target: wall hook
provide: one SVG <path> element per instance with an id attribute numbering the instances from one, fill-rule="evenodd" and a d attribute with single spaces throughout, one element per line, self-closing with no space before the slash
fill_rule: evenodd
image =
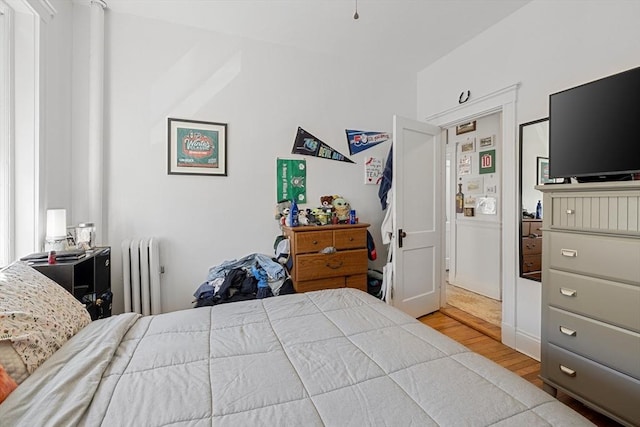
<path id="1" fill-rule="evenodd" d="M 466 98 L 464 90 L 460 95 L 459 98 L 459 104 L 462 104 L 468 101 L 470 97 L 470 90 L 467 90 L 466 93 Z"/>

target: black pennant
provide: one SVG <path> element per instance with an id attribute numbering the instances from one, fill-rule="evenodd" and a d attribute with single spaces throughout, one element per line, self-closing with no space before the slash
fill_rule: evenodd
<path id="1" fill-rule="evenodd" d="M 299 126 L 292 150 L 291 154 L 297 154 L 313 156 L 333 160 L 351 163 L 355 163 L 348 158 L 300 127 Z"/>

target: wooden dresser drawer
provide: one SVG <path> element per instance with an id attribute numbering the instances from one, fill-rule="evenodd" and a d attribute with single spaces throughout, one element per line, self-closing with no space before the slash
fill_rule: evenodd
<path id="1" fill-rule="evenodd" d="M 542 235 L 541 227 L 542 229 L 542 220 L 538 219 L 522 219 L 522 237 L 533 235 L 538 236 Z"/>
<path id="2" fill-rule="evenodd" d="M 345 286 L 347 287 L 359 289 L 363 291 L 367 292 L 367 274 L 357 274 L 359 275 L 347 276 L 346 279 Z"/>
<path id="3" fill-rule="evenodd" d="M 329 230 L 325 231 L 314 231 L 299 233 L 295 233 L 295 245 L 297 253 L 317 253 L 327 247 L 333 246 L 333 232 Z"/>
<path id="4" fill-rule="evenodd" d="M 523 270 L 523 273 L 528 273 L 542 270 L 541 269 L 541 254 L 534 254 L 532 255 L 523 255 L 523 262 L 522 266 Z"/>
<path id="5" fill-rule="evenodd" d="M 542 238 L 522 237 L 522 255 L 542 254 Z"/>
<path id="6" fill-rule="evenodd" d="M 308 292 L 320 290 L 325 289 L 331 289 L 342 288 L 346 285 L 344 277 L 332 277 L 330 278 L 318 279 L 314 280 L 300 281 L 295 283 L 296 292 Z"/>
<path id="7" fill-rule="evenodd" d="M 294 267 L 296 271 L 295 277 L 297 281 L 301 281 L 332 277 L 360 274 L 367 269 L 368 258 L 366 249 L 340 251 L 330 254 L 305 254 L 296 256 L 294 263 Z"/>
<path id="8" fill-rule="evenodd" d="M 346 249 L 367 248 L 367 242 L 366 229 L 351 229 L 338 232 L 334 232 L 334 245 L 336 249 L 341 250 Z"/>
<path id="9" fill-rule="evenodd" d="M 290 272 L 295 292 L 304 292 L 343 287 L 353 287 L 367 292 L 367 271 L 368 267 L 367 244 L 367 229 L 370 224 L 360 223 L 358 224 L 347 224 L 327 225 L 319 227 L 311 226 L 283 227 L 284 234 L 290 239 L 291 245 L 290 255 L 293 261 L 293 266 Z M 321 252 L 326 248 L 332 248 L 334 252 L 326 254 Z"/>
<path id="10" fill-rule="evenodd" d="M 530 226 L 529 235 L 541 236 L 542 234 L 542 220 L 537 220 L 539 221 L 531 222 Z"/>
<path id="11" fill-rule="evenodd" d="M 640 239 L 634 239 L 603 236 L 584 235 L 575 233 L 552 232 L 545 234 L 545 239 L 549 239 L 549 252 L 550 268 L 568 271 L 631 283 L 640 284 Z"/>
<path id="12" fill-rule="evenodd" d="M 640 313 L 638 309 L 640 305 L 640 287 L 636 286 L 554 270 L 549 270 L 549 279 L 545 286 L 549 291 L 545 291 L 548 304 L 560 308 L 583 315 L 640 333 Z"/>
<path id="13" fill-rule="evenodd" d="M 592 319 L 555 308 L 550 307 L 548 312 L 547 335 L 549 342 L 631 376 L 640 380 L 640 334 L 617 327 Z M 619 349 L 626 349 L 620 352 Z"/>
<path id="14" fill-rule="evenodd" d="M 550 343 L 547 349 L 547 359 L 546 370 L 543 374 L 544 378 L 588 401 L 597 402 L 597 406 L 611 413 L 616 414 L 632 425 L 640 425 L 640 406 L 637 401 L 640 394 L 640 381 L 565 350 Z"/>

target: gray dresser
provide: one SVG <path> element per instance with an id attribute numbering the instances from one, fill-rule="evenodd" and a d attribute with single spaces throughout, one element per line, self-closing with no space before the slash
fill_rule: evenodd
<path id="1" fill-rule="evenodd" d="M 559 389 L 621 423 L 630 426 L 640 426 L 640 181 L 629 182 L 549 185 L 536 187 L 544 193 L 543 208 L 542 299 L 541 360 L 541 376 L 546 391 L 554 396 Z"/>

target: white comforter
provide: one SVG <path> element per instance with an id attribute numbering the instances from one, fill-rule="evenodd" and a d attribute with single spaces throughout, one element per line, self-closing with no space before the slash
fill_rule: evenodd
<path id="1" fill-rule="evenodd" d="M 241 302 L 145 317 L 128 314 L 93 322 L 74 337 L 17 388 L 0 407 L 1 426 L 164 426 L 258 426 L 336 426 L 527 425 L 590 425 L 587 420 L 526 381 L 371 296 L 356 290 L 340 289 Z"/>

